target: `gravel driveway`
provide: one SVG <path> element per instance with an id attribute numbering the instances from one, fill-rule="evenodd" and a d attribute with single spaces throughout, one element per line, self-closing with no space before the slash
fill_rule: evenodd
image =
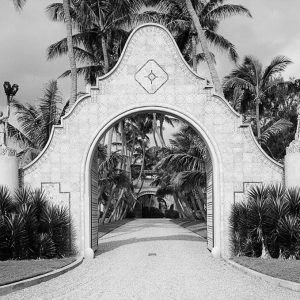
<path id="1" fill-rule="evenodd" d="M 100 239 L 100 250 L 95 259 L 82 262 L 80 266 L 65 274 L 49 281 L 40 284 L 5 296 L 4 299 L 96 299 L 118 300 L 145 299 L 157 300 L 176 299 L 181 300 L 206 299 L 286 299 L 300 299 L 300 293 L 294 292 L 275 286 L 263 281 L 244 274 L 228 265 L 221 260 L 212 258 L 206 248 L 206 242 L 198 236 L 186 229 L 181 227 L 166 219 L 137 219 L 122 226 Z"/>

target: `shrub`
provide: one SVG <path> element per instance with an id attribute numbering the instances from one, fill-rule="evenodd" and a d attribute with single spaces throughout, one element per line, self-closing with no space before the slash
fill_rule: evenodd
<path id="1" fill-rule="evenodd" d="M 38 189 L 34 191 L 28 188 L 18 189 L 12 197 L 6 187 L 0 187 L 0 260 L 9 259 L 49 258 L 56 257 L 61 257 L 73 254 L 74 250 L 72 236 L 73 238 L 72 226 L 69 214 L 67 209 L 50 204 L 47 200 L 42 190 Z"/>
<path id="2" fill-rule="evenodd" d="M 176 210 L 172 209 L 174 210 L 168 209 L 170 210 L 166 210 L 165 212 L 165 216 L 166 218 L 175 219 L 179 218 L 179 214 Z"/>
<path id="3" fill-rule="evenodd" d="M 280 257 L 294 259 L 292 258 L 300 259 L 300 189 L 290 189 L 286 190 L 280 185 L 272 185 L 268 186 L 258 185 L 250 188 L 246 202 L 240 203 L 235 203 L 232 207 L 229 221 L 231 234 L 230 235 L 232 253 L 237 256 L 244 255 L 266 258 L 271 257 L 276 258 Z"/>
<path id="4" fill-rule="evenodd" d="M 126 214 L 126 217 L 124 218 L 130 219 L 134 219 L 135 217 L 135 212 L 133 210 L 129 210 Z"/>
<path id="5" fill-rule="evenodd" d="M 142 210 L 142 217 L 145 218 L 163 218 L 164 216 L 164 215 L 158 208 L 154 207 L 143 207 Z"/>

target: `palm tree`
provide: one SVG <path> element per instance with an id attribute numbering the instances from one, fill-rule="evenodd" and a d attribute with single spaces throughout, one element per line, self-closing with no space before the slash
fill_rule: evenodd
<path id="1" fill-rule="evenodd" d="M 72 22 L 70 14 L 70 0 L 63 0 L 63 7 L 65 16 L 65 20 L 67 33 L 67 44 L 69 61 L 71 73 L 71 87 L 70 108 L 73 106 L 76 101 L 77 95 L 77 75 L 76 64 L 75 55 L 73 47 L 72 28 Z"/>
<path id="2" fill-rule="evenodd" d="M 76 100 L 77 96 L 77 78 L 76 63 L 73 46 L 72 37 L 72 24 L 70 14 L 70 0 L 63 0 L 63 6 L 65 18 L 67 33 L 67 49 L 68 53 L 71 72 L 71 88 L 70 107 L 74 104 Z M 25 4 L 26 4 L 27 0 L 13 0 L 14 6 L 15 4 L 16 9 L 22 9 Z"/>
<path id="3" fill-rule="evenodd" d="M 164 190 L 173 195 L 176 205 L 179 210 L 180 214 L 189 215 L 189 211 L 184 211 L 184 205 L 179 205 L 182 200 L 189 209 L 190 204 L 187 199 L 191 198 L 191 205 L 193 205 L 193 201 L 195 200 L 201 213 L 202 217 L 206 220 L 205 203 L 205 197 L 202 190 L 205 185 L 205 166 L 206 148 L 202 141 L 191 127 L 184 125 L 178 133 L 174 134 L 174 139 L 169 141 L 173 147 L 169 150 L 166 150 L 161 160 L 157 164 L 155 168 L 162 172 L 156 181 L 157 184 L 162 186 L 162 190 L 158 192 L 163 194 Z"/>
<path id="4" fill-rule="evenodd" d="M 275 75 L 276 76 L 286 69 L 286 68 L 291 62 L 289 59 L 283 56 L 278 56 L 272 59 L 271 63 L 267 67 L 263 68 L 262 64 L 259 60 L 252 56 L 246 56 L 242 64 L 237 66 L 229 75 L 225 77 L 224 83 L 224 87 L 233 89 L 238 88 L 246 91 L 251 94 L 251 99 L 255 104 L 256 125 L 257 129 L 257 137 L 259 142 L 261 142 L 260 108 L 263 104 L 267 92 L 269 92 L 274 86 L 278 85 L 279 81 L 275 79 Z"/>
<path id="5" fill-rule="evenodd" d="M 38 154 L 46 145 L 50 137 L 53 126 L 59 124 L 62 112 L 61 106 L 62 104 L 62 96 L 61 96 L 57 85 L 57 81 L 50 81 L 45 87 L 43 96 L 39 100 L 38 107 L 31 104 L 23 104 L 13 98 L 11 105 L 16 111 L 17 121 L 19 122 L 20 130 L 10 125 L 9 125 L 8 129 L 10 137 L 21 142 L 21 146 L 24 150 L 20 154 L 23 158 L 23 163 L 28 162 L 35 158 Z"/>
<path id="6" fill-rule="evenodd" d="M 98 76 L 105 74 L 114 66 L 118 59 L 129 35 L 129 30 L 132 18 L 137 13 L 141 6 L 142 0 L 131 0 L 125 1 L 119 0 L 115 1 L 101 0 L 84 0 L 70 6 L 71 12 L 72 20 L 78 32 L 73 35 L 73 41 L 75 53 L 75 59 L 79 62 L 84 64 L 84 66 L 77 68 L 77 73 L 84 76 L 86 82 L 94 84 Z M 51 59 L 66 54 L 67 50 L 67 40 L 63 39 L 51 45 L 48 50 L 48 58 Z M 64 21 L 64 11 L 61 3 L 55 3 L 47 7 L 48 15 L 54 21 Z M 61 75 L 62 77 L 70 75 L 70 71 L 66 71 Z"/>
<path id="7" fill-rule="evenodd" d="M 208 65 L 214 85 L 218 94 L 223 95 L 221 84 L 214 65 L 214 56 L 208 49 L 208 42 L 220 49 L 228 51 L 231 59 L 236 63 L 238 56 L 235 47 L 231 42 L 216 32 L 221 20 L 230 16 L 243 14 L 247 16 L 251 17 L 250 11 L 241 5 L 223 4 L 224 1 L 217 1 L 213 0 L 209 1 L 194 0 L 182 1 L 175 0 L 161 1 L 146 1 L 149 7 L 145 14 L 144 18 L 164 24 L 171 32 L 174 36 L 183 54 L 188 62 L 193 62 L 193 68 L 196 72 L 196 68 L 197 61 L 205 59 Z M 204 53 L 197 53 L 196 46 L 199 40 Z"/>

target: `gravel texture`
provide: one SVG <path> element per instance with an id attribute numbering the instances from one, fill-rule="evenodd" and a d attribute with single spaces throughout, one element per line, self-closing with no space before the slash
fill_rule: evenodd
<path id="1" fill-rule="evenodd" d="M 187 300 L 200 299 L 290 299 L 300 299 L 300 293 L 295 292 L 272 285 L 260 279 L 253 278 L 230 266 L 220 259 L 214 259 L 207 250 L 205 241 L 194 233 L 166 219 L 138 219 L 122 226 L 111 232 L 100 239 L 100 250 L 94 260 L 84 261 L 80 266 L 69 272 L 52 280 L 40 284 L 5 296 L 4 299 L 103 299 L 111 300 L 136 299 L 164 300 L 169 299 Z"/>

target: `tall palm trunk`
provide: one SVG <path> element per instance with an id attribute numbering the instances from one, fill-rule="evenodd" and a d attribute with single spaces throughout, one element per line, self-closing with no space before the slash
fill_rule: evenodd
<path id="1" fill-rule="evenodd" d="M 159 130 L 157 126 L 157 122 L 156 113 L 153 113 L 153 130 L 157 135 L 159 139 L 162 146 L 162 147 L 166 147 L 165 143 L 163 139 L 160 134 Z"/>
<path id="2" fill-rule="evenodd" d="M 107 48 L 107 44 L 105 38 L 103 34 L 104 26 L 103 17 L 101 11 L 100 5 L 100 1 L 98 0 L 98 6 L 99 22 L 98 24 L 100 28 L 101 32 L 101 43 L 103 55 L 104 63 L 104 72 L 105 74 L 108 73 L 109 67 L 108 53 Z"/>
<path id="3" fill-rule="evenodd" d="M 112 188 L 109 198 L 106 205 L 101 219 L 99 223 L 102 224 L 104 224 L 105 219 L 111 205 L 111 204 L 114 194 L 116 187 L 116 186 L 115 184 Z"/>
<path id="4" fill-rule="evenodd" d="M 181 218 L 186 218 L 186 216 L 179 202 L 179 200 L 178 196 L 176 192 L 174 192 L 173 195 L 174 200 L 176 208 Z"/>
<path id="5" fill-rule="evenodd" d="M 256 93 L 257 93 L 255 105 L 256 107 L 256 118 L 257 132 L 257 136 L 259 144 L 261 143 L 261 134 L 260 117 L 259 107 L 260 105 L 260 101 L 258 88 L 256 88 Z"/>
<path id="6" fill-rule="evenodd" d="M 192 37 L 192 64 L 193 70 L 196 74 L 197 72 L 197 59 L 196 54 L 197 56 L 197 46 L 196 37 L 194 34 Z"/>
<path id="7" fill-rule="evenodd" d="M 187 200 L 183 193 L 179 193 L 179 197 L 180 196 L 179 200 L 181 203 L 181 205 L 186 215 L 189 219 L 192 219 L 193 218 L 193 214 L 192 210 L 190 206 L 186 200 Z"/>
<path id="8" fill-rule="evenodd" d="M 200 190 L 198 189 L 200 188 L 194 188 L 196 189 L 192 189 L 194 190 L 192 191 L 195 198 L 199 207 L 201 214 L 204 220 L 207 221 L 207 216 L 206 212 L 204 208 L 203 201 L 204 203 L 204 196 Z"/>
<path id="9" fill-rule="evenodd" d="M 120 220 L 121 220 L 125 218 L 129 207 L 128 204 L 125 204 L 125 207 L 121 215 Z"/>
<path id="10" fill-rule="evenodd" d="M 104 26 L 103 17 L 101 11 L 100 1 L 99 0 L 97 1 L 98 7 L 99 20 L 98 25 L 100 27 L 101 33 L 101 43 L 103 56 L 104 64 L 103 68 L 104 74 L 107 74 L 109 70 L 109 62 L 108 57 L 107 44 L 105 38 L 103 34 Z M 109 131 L 109 135 L 112 139 L 113 130 L 113 126 Z M 111 153 L 111 142 L 109 146 L 108 144 L 107 152 L 108 151 L 107 153 Z M 109 140 L 110 141 L 111 141 L 110 137 Z"/>
<path id="11" fill-rule="evenodd" d="M 112 151 L 112 144 L 113 134 L 113 130 L 114 130 L 112 126 L 111 130 L 110 128 L 108 134 L 107 150 L 107 158 L 109 159 L 111 155 Z"/>
<path id="12" fill-rule="evenodd" d="M 127 147 L 126 138 L 124 130 L 124 122 L 121 120 L 119 123 L 119 129 L 121 141 L 121 157 L 122 155 L 121 168 L 122 170 L 126 171 L 126 167 L 127 153 L 126 154 Z"/>
<path id="13" fill-rule="evenodd" d="M 191 201 L 194 212 L 195 219 L 197 219 L 198 218 L 197 213 L 198 210 L 197 207 L 195 200 L 196 199 L 192 196 L 190 197 L 191 199 Z"/>
<path id="14" fill-rule="evenodd" d="M 215 87 L 216 93 L 223 97 L 224 97 L 223 91 L 220 80 L 217 73 L 216 69 L 209 51 L 207 41 L 199 19 L 193 6 L 191 0 L 185 0 L 186 6 L 187 9 L 192 19 L 194 25 L 197 32 L 198 38 L 200 42 L 209 69 L 212 81 Z"/>
<path id="15" fill-rule="evenodd" d="M 71 92 L 69 110 L 73 106 L 76 101 L 77 95 L 77 74 L 76 63 L 73 45 L 72 36 L 72 23 L 70 13 L 70 1 L 68 0 L 63 0 L 63 6 L 65 17 L 66 26 L 67 32 L 67 40 L 68 54 L 71 73 Z"/>
<path id="16" fill-rule="evenodd" d="M 152 131 L 154 142 L 156 147 L 158 147 L 158 143 L 156 137 L 156 131 L 155 127 L 156 127 L 154 115 L 153 113 L 152 127 Z"/>
<path id="17" fill-rule="evenodd" d="M 114 207 L 113 211 L 108 220 L 108 224 L 109 223 L 113 220 L 113 218 L 117 212 L 117 210 L 119 207 L 119 205 L 122 199 L 125 189 L 121 189 L 119 196 L 114 206 Z"/>
<path id="18" fill-rule="evenodd" d="M 142 163 L 141 168 L 137 181 L 138 182 L 142 179 L 142 175 L 144 171 L 145 159 L 145 143 L 143 138 L 142 143 Z"/>
<path id="19" fill-rule="evenodd" d="M 164 148 L 166 144 L 164 138 L 163 131 L 163 127 L 164 119 L 162 118 L 161 117 L 159 121 L 160 121 L 159 133 L 163 142 Z"/>

